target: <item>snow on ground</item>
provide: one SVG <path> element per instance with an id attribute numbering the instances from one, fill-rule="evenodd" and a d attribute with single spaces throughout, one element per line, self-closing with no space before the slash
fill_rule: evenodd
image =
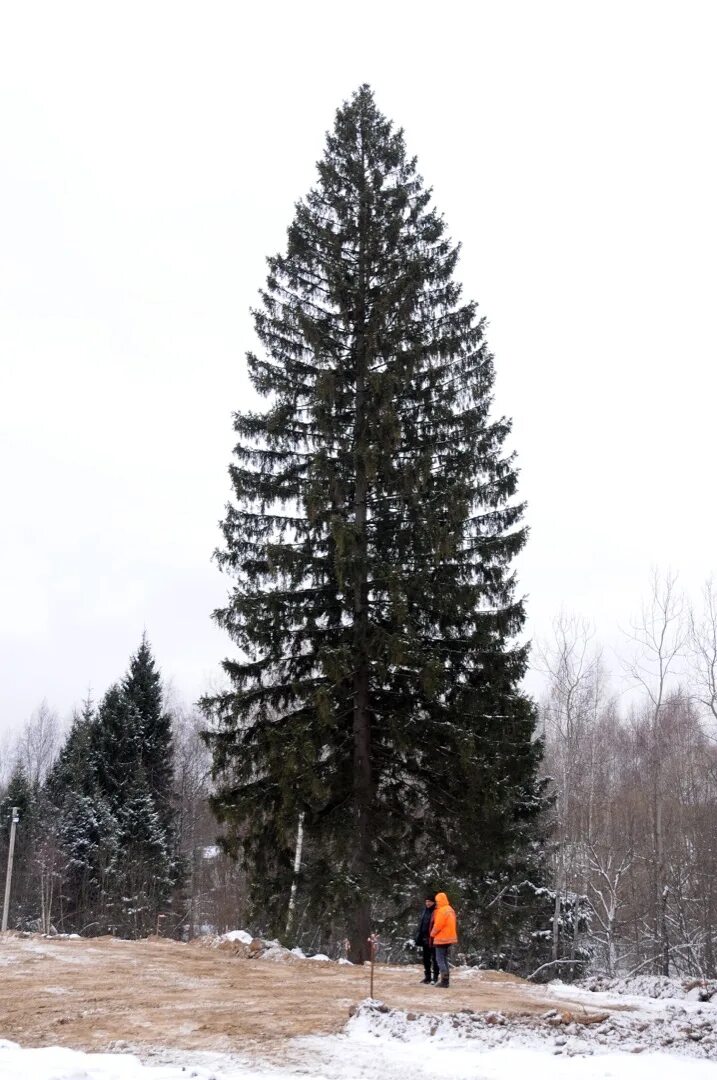
<path id="1" fill-rule="evenodd" d="M 67 950 L 59 950 L 53 946 L 52 942 L 63 937 L 67 939 L 80 937 L 76 935 L 56 935 L 52 937 L 37 937 L 33 935 L 17 935 L 23 938 L 23 952 L 30 953 L 62 963 L 76 965 L 93 965 L 99 957 L 98 950 L 88 946 L 80 953 Z M 4 962 L 15 962 L 12 960 Z"/>
<path id="2" fill-rule="evenodd" d="M 688 979 L 662 976 L 642 975 L 610 978 L 603 975 L 594 975 L 583 979 L 573 985 L 595 992 L 609 992 L 613 994 L 634 996 L 657 999 L 681 999 L 707 1001 L 717 996 L 717 980 L 703 979 Z"/>
<path id="3" fill-rule="evenodd" d="M 542 988 L 557 997 L 584 1002 L 587 1008 L 600 1009 L 630 1008 L 653 1016 L 675 1014 L 711 1016 L 717 1022 L 717 999 L 702 1001 L 697 994 L 690 996 L 685 992 L 681 984 L 677 983 L 673 986 L 665 987 L 663 993 L 646 995 L 640 992 L 639 983 L 636 987 L 627 981 L 608 990 L 595 990 L 576 983 L 570 984 L 554 981 Z"/>
<path id="4" fill-rule="evenodd" d="M 664 1052 L 685 1057 L 717 1061 L 717 1012 L 713 1009 L 692 1013 L 667 1011 L 661 1016 L 638 1011 L 591 1012 L 582 1017 L 573 1012 L 557 1009 L 533 1016 L 505 1015 L 499 1012 L 474 1012 L 468 1009 L 446 1014 L 422 1014 L 390 1009 L 379 1002 L 363 1002 L 346 1027 L 345 1033 L 356 1041 L 376 1039 L 398 1043 L 411 1043 L 422 1040 L 428 1045 L 470 1045 L 484 1049 L 507 1047 L 539 1048 L 559 1057 L 595 1055 L 618 1051 L 634 1054 Z M 320 1049 L 314 1038 L 314 1049 Z"/>
<path id="5" fill-rule="evenodd" d="M 486 1046 L 459 1037 L 438 1039 L 417 1034 L 406 1041 L 376 1037 L 375 1031 L 368 1030 L 322 1040 L 323 1045 L 314 1047 L 313 1067 L 322 1078 L 341 1080 L 449 1080 L 516 1080 L 521 1077 L 536 1080 L 673 1080 L 716 1080 L 717 1064 L 661 1054 L 604 1053 L 599 1055 L 559 1056 L 543 1042 L 525 1040 L 525 1045 L 515 1045 L 512 1039 L 506 1039 L 506 1045 Z"/>
<path id="6" fill-rule="evenodd" d="M 311 1035 L 287 1041 L 280 1064 L 270 1064 L 234 1054 L 180 1050 L 167 1046 L 133 1052 L 133 1046 L 121 1041 L 109 1044 L 110 1053 L 86 1053 L 58 1047 L 24 1048 L 0 1039 L 0 1080 L 415 1080 L 643 1080 L 717 1080 L 717 996 L 711 1001 L 698 1000 L 709 989 L 704 985 L 643 978 L 636 980 L 586 980 L 582 985 L 555 983 L 540 987 L 540 995 L 551 994 L 556 1006 L 532 1015 L 509 1015 L 464 1009 L 451 1013 L 419 1013 L 390 1008 L 377 1001 L 366 1001 L 358 1007 L 340 1034 L 328 1036 Z M 297 962 L 302 954 L 299 949 L 289 951 L 277 942 L 254 939 L 245 931 L 232 931 L 221 940 L 212 938 L 211 945 L 240 950 L 261 959 Z M 457 982 L 474 977 L 474 972 L 455 971 Z M 42 955 L 45 948 L 33 942 L 30 950 Z M 62 987 L 51 986 L 45 992 L 61 993 Z M 326 962 L 329 958 L 319 953 L 313 959 Z"/>
<path id="7" fill-rule="evenodd" d="M 244 930 L 233 930 L 222 935 L 219 939 L 221 941 L 233 942 L 238 941 L 246 945 L 251 945 L 253 941 L 252 935 L 248 932 Z"/>
<path id="8" fill-rule="evenodd" d="M 284 1066 L 269 1065 L 232 1054 L 176 1050 L 168 1047 L 142 1051 L 142 1060 L 123 1041 L 112 1044 L 112 1053 L 92 1054 L 61 1048 L 23 1049 L 13 1043 L 0 1041 L 0 1079 L 5 1080 L 408 1080 L 516 1080 L 517 1076 L 538 1080 L 680 1080 L 717 1080 L 717 1007 L 678 999 L 661 1000 L 662 1013 L 655 1012 L 655 1000 L 632 995 L 641 1007 L 613 1011 L 602 1020 L 595 1010 L 596 1000 L 611 996 L 582 990 L 597 1023 L 576 1023 L 573 1014 L 557 1008 L 535 1016 L 507 1016 L 498 1012 L 476 1013 L 468 1009 L 446 1014 L 414 1013 L 389 1008 L 378 1001 L 366 1001 L 358 1007 L 340 1035 L 299 1037 L 288 1042 Z M 552 987 L 558 998 L 565 988 L 560 985 Z"/>
<path id="9" fill-rule="evenodd" d="M 609 1053 L 598 1057 L 557 1058 L 545 1049 L 527 1046 L 483 1049 L 470 1045 L 414 1039 L 410 1041 L 378 1040 L 370 1034 L 327 1037 L 317 1057 L 294 1068 L 265 1068 L 222 1055 L 167 1054 L 161 1064 L 142 1064 L 136 1056 L 127 1054 L 88 1054 L 63 1048 L 21 1049 L 14 1044 L 0 1041 L 0 1076 L 5 1080 L 199 1080 L 405 1080 L 410 1077 L 419 1080 L 511 1080 L 521 1076 L 536 1080 L 675 1080 L 716 1080 L 717 1065 L 711 1062 L 676 1059 L 670 1055 L 654 1054 L 639 1056 Z"/>

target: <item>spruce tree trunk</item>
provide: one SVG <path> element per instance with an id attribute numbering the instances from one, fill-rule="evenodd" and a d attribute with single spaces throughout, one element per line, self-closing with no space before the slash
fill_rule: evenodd
<path id="1" fill-rule="evenodd" d="M 368 605 L 366 516 L 367 481 L 365 461 L 359 440 L 356 454 L 358 466 L 356 476 L 355 518 L 357 539 L 356 579 L 354 585 L 354 638 L 356 665 L 354 680 L 353 725 L 353 796 L 355 816 L 355 846 L 353 862 L 354 906 L 350 936 L 352 961 L 361 964 L 369 958 L 370 910 L 368 873 L 370 864 L 370 812 L 372 793 L 371 745 L 369 701 L 369 671 L 367 651 L 368 624 Z M 364 396 L 361 379 L 357 392 L 357 406 Z M 362 408 L 357 407 L 357 426 L 361 425 Z"/>
<path id="2" fill-rule="evenodd" d="M 368 369 L 366 333 L 366 236 L 368 221 L 365 186 L 361 185 L 359 213 L 359 252 L 356 351 L 356 371 L 354 447 L 355 494 L 354 499 L 355 551 L 354 590 L 354 651 L 355 661 L 353 719 L 353 797 L 355 817 L 355 848 L 353 862 L 354 903 L 350 927 L 351 958 L 355 964 L 369 960 L 370 908 L 369 870 L 370 864 L 370 811 L 372 794 L 371 741 L 369 700 L 368 625 L 368 539 L 367 535 L 368 501 L 367 453 L 368 443 L 366 394 Z M 362 144 L 362 182 L 365 167 Z"/>

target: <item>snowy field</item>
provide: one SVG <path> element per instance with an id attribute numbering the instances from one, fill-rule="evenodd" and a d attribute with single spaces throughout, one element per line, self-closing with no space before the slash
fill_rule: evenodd
<path id="1" fill-rule="evenodd" d="M 412 1077 L 459 1080 L 597 1080 L 713 1080 L 717 1075 L 717 1063 L 686 1059 L 667 1054 L 606 1053 L 596 1056 L 557 1057 L 543 1046 L 528 1046 L 491 1048 L 419 1038 L 405 1043 L 358 1034 L 324 1038 L 322 1048 L 307 1053 L 305 1062 L 287 1069 L 263 1067 L 225 1055 L 164 1052 L 157 1055 L 162 1064 L 142 1064 L 137 1057 L 127 1054 L 88 1054 L 63 1048 L 22 1049 L 11 1043 L 0 1042 L 0 1075 L 3 1080 L 191 1080 L 339 1080 L 407 1080 Z"/>

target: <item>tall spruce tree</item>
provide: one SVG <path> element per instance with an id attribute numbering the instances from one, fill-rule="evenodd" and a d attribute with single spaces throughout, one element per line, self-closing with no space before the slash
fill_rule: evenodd
<path id="1" fill-rule="evenodd" d="M 314 189 L 298 205 L 285 252 L 269 260 L 269 278 L 253 320 L 263 352 L 247 356 L 251 383 L 268 401 L 266 411 L 235 414 L 238 441 L 230 471 L 236 498 L 227 511 L 218 563 L 236 579 L 226 607 L 214 613 L 242 654 L 223 663 L 232 689 L 205 700 L 218 787 L 213 808 L 228 828 L 228 847 L 241 851 L 250 873 L 254 905 L 278 929 L 285 925 L 297 822 L 303 820 L 305 859 L 299 884 L 304 912 L 350 938 L 352 959 L 364 960 L 372 917 L 396 907 L 409 875 L 429 865 L 455 881 L 499 875 L 525 846 L 540 803 L 533 707 L 519 691 L 527 650 L 513 642 L 525 619 L 510 564 L 525 542 L 513 458 L 503 450 L 510 423 L 489 418 L 494 365 L 474 303 L 465 303 L 453 276 L 458 256 L 399 132 L 377 110 L 371 90 L 364 85 L 337 114 Z"/>

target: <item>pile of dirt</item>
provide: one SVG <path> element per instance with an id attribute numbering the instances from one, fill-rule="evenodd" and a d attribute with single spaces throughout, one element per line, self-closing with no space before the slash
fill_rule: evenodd
<path id="1" fill-rule="evenodd" d="M 233 930 L 221 935 L 204 935 L 193 940 L 190 944 L 203 948 L 217 949 L 243 959 L 258 959 L 282 963 L 294 963 L 301 960 L 323 961 L 330 962 L 330 958 L 324 954 L 307 955 L 298 947 L 290 949 L 282 945 L 278 940 L 254 937 L 246 930 Z M 344 959 L 338 963 L 348 963 Z"/>

